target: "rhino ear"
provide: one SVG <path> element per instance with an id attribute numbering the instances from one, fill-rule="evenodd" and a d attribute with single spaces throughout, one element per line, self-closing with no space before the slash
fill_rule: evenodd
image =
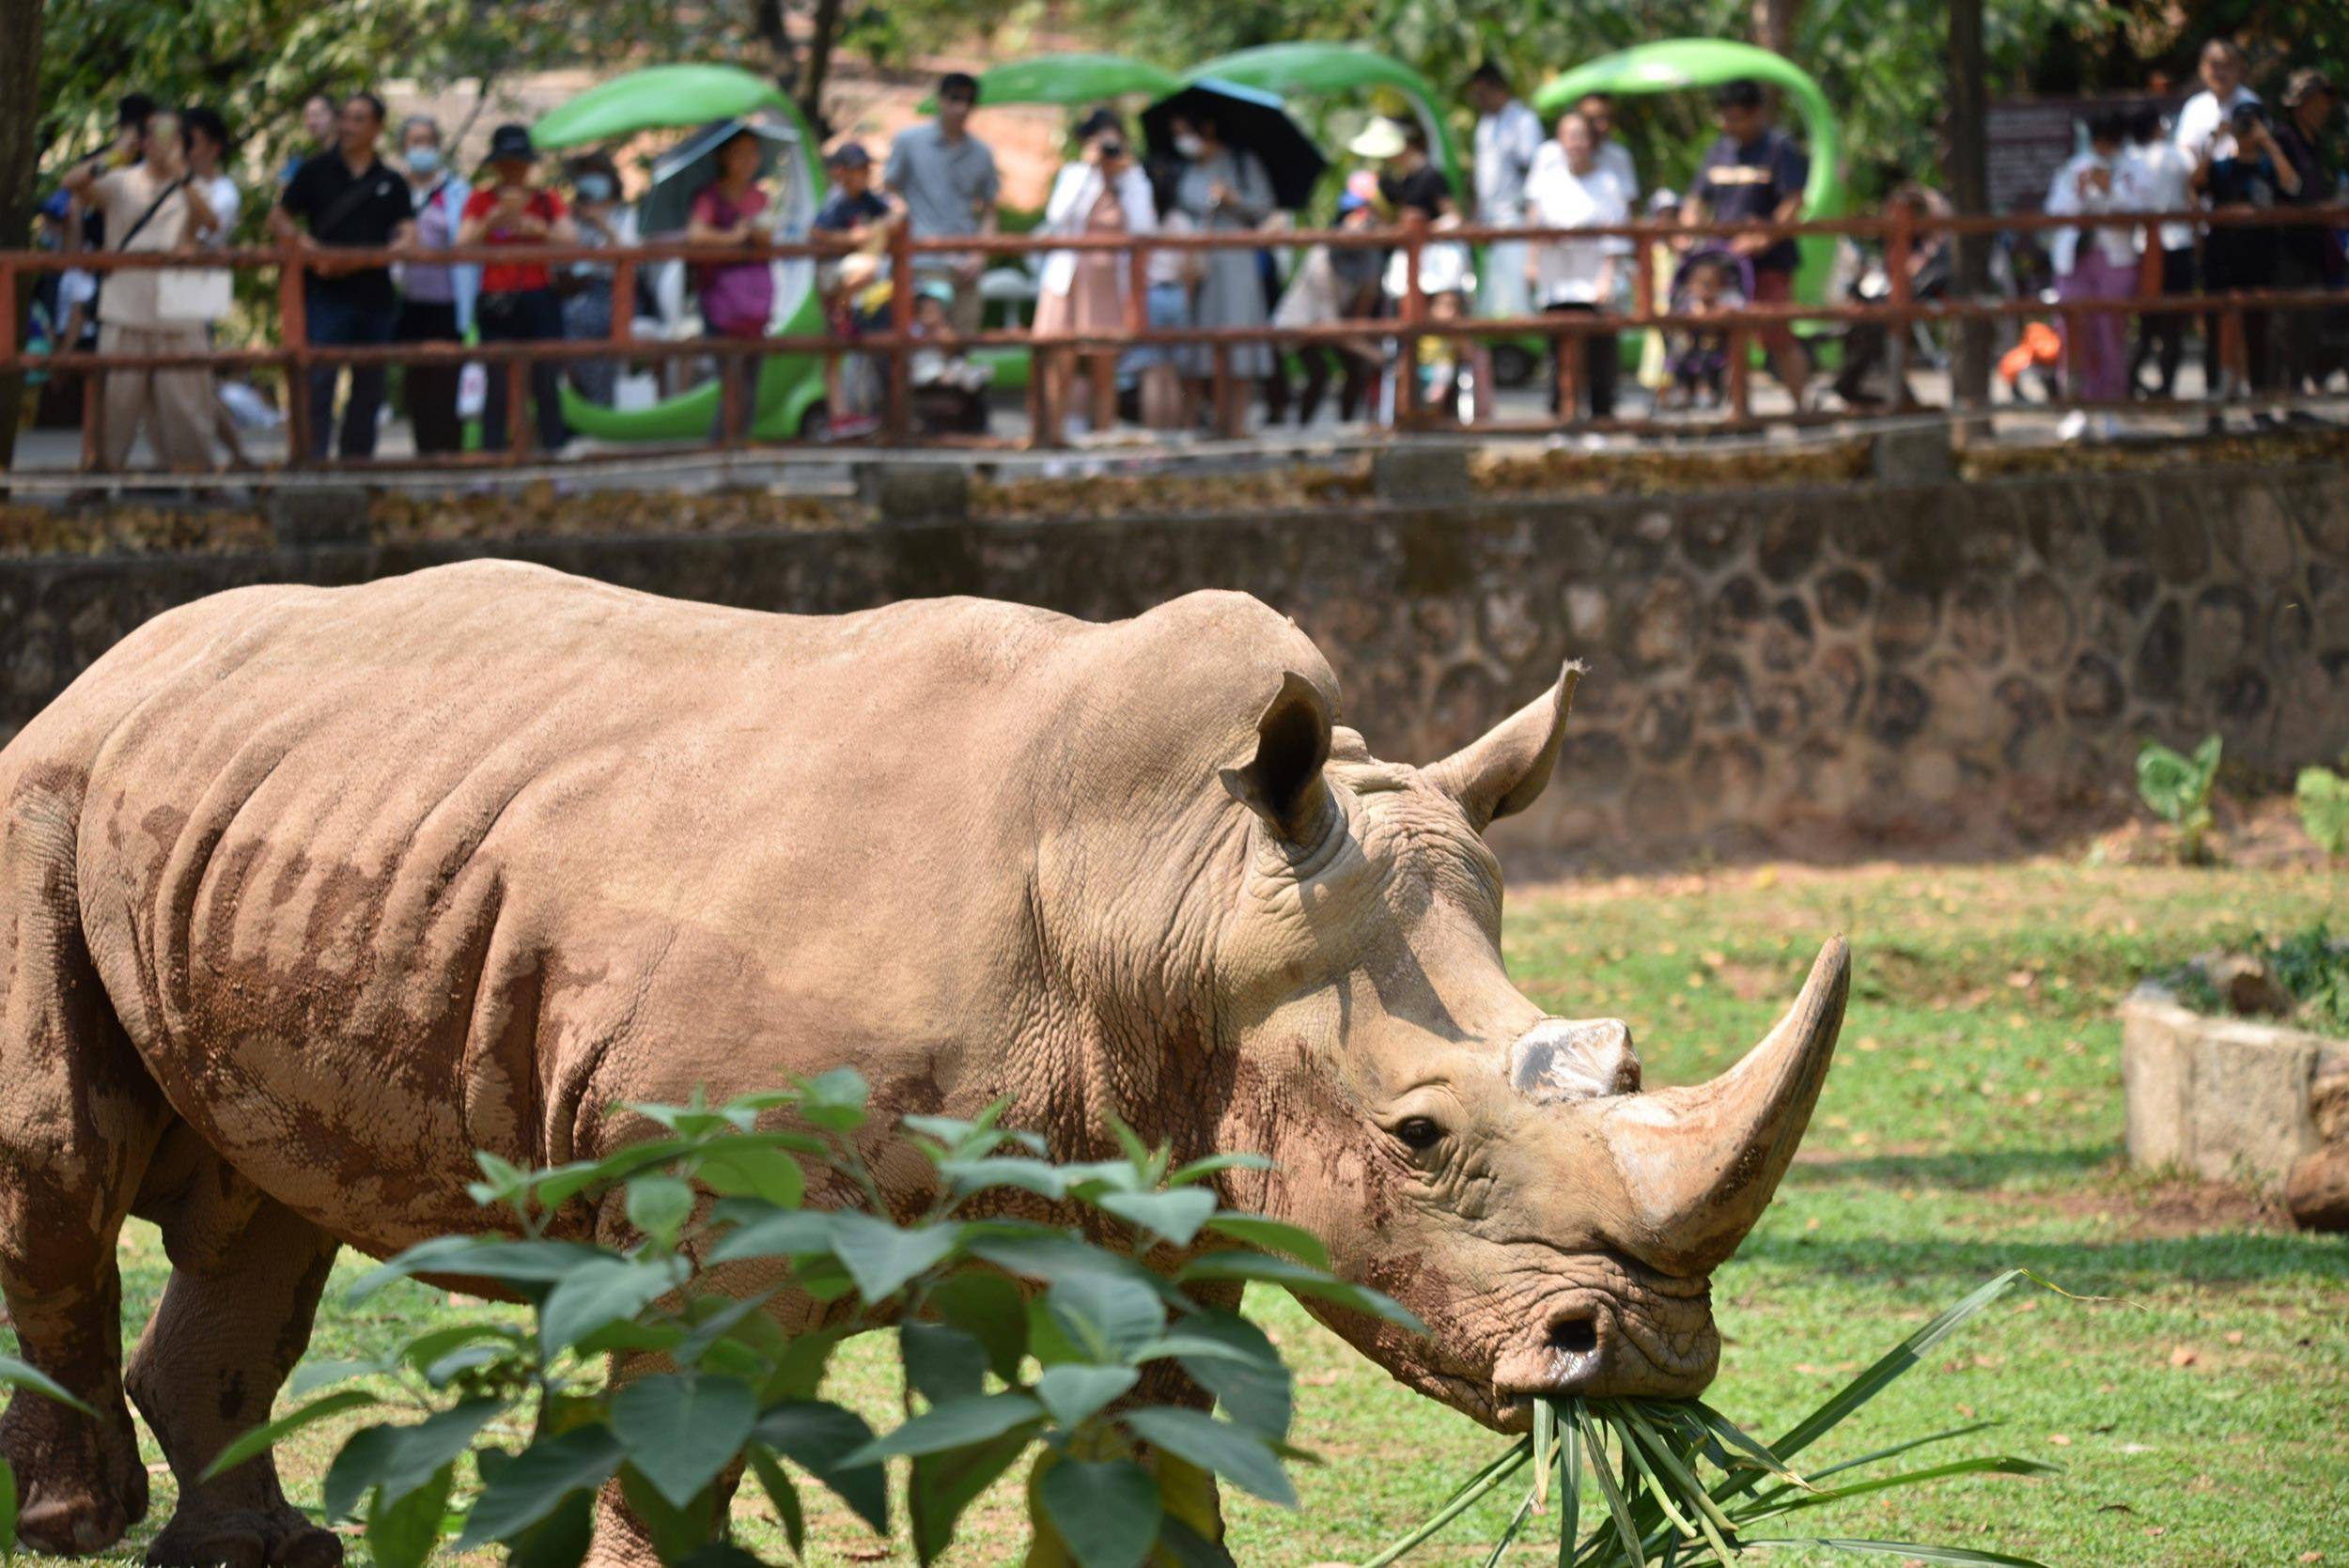
<path id="1" fill-rule="evenodd" d="M 1481 832 L 1492 821 L 1529 807 L 1549 782 L 1559 752 L 1567 713 L 1582 666 L 1569 660 L 1552 689 L 1474 742 L 1427 769 L 1433 784 L 1459 802 L 1474 827 Z"/>
<path id="2" fill-rule="evenodd" d="M 1323 768 L 1330 753 L 1332 721 L 1328 700 L 1313 682 L 1290 671 L 1258 722 L 1256 753 L 1241 768 L 1223 770 L 1221 776 L 1226 789 L 1255 813 L 1281 840 L 1302 847 L 1318 843 L 1331 804 Z"/>

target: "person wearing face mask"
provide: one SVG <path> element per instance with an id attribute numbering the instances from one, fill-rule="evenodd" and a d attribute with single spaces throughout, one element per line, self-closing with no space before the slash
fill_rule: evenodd
<path id="1" fill-rule="evenodd" d="M 1200 230 L 1252 230 L 1264 225 L 1275 210 L 1276 194 L 1263 163 L 1249 149 L 1225 146 L 1212 118 L 1190 119 L 1178 115 L 1169 120 L 1173 145 L 1182 164 L 1174 184 L 1175 203 Z M 1255 253 L 1229 247 L 1200 253 L 1200 274 L 1193 308 L 1193 323 L 1200 328 L 1262 328 L 1270 314 Z M 1246 384 L 1271 378 L 1276 361 L 1268 344 L 1251 340 L 1227 349 L 1229 376 Z M 1201 407 L 1210 398 L 1216 365 L 1214 348 L 1195 343 L 1178 349 L 1179 360 Z M 1236 397 L 1231 404 L 1234 421 L 1244 421 L 1245 401 Z M 1233 427 L 1221 432 L 1234 437 L 1245 432 Z"/>
<path id="2" fill-rule="evenodd" d="M 429 115 L 412 115 L 400 127 L 400 150 L 414 214 L 416 249 L 427 253 L 447 249 L 454 242 L 472 187 L 446 165 L 440 126 Z M 474 265 L 432 261 L 421 256 L 399 268 L 400 306 L 395 332 L 397 341 L 409 343 L 457 343 L 472 332 L 480 269 Z M 462 421 L 459 411 L 461 366 L 452 362 L 410 365 L 404 378 L 407 409 L 418 455 L 454 454 L 462 448 Z"/>
<path id="3" fill-rule="evenodd" d="M 636 212 L 622 201 L 618 167 L 608 155 L 598 152 L 577 159 L 568 167 L 573 194 L 572 214 L 581 244 L 600 248 L 632 246 L 641 241 Z M 583 260 L 562 269 L 554 281 L 561 299 L 563 336 L 577 341 L 609 339 L 613 324 L 614 275 L 611 263 Z M 613 401 L 618 365 L 613 359 L 571 361 L 568 372 L 573 385 L 590 401 L 608 406 Z"/>
<path id="4" fill-rule="evenodd" d="M 493 131 L 482 183 L 464 205 L 457 243 L 523 247 L 574 242 L 578 232 L 561 194 L 535 181 L 537 153 L 526 126 L 509 122 Z M 530 342 L 563 337 L 561 310 L 549 266 L 541 261 L 485 264 L 476 312 L 483 342 Z M 537 443 L 542 454 L 557 453 L 569 438 L 560 406 L 561 369 L 554 360 L 531 360 L 526 379 L 531 391 Z M 483 419 L 483 446 L 490 451 L 504 450 L 514 437 L 511 418 L 512 376 L 506 363 L 490 365 Z"/>

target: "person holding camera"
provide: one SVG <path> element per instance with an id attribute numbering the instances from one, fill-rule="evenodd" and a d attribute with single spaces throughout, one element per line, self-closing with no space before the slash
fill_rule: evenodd
<path id="1" fill-rule="evenodd" d="M 1059 236 L 1099 238 L 1151 231 L 1158 224 L 1150 181 L 1135 158 L 1116 113 L 1103 107 L 1091 113 L 1078 129 L 1081 155 L 1059 169 L 1038 232 Z M 1119 332 L 1124 324 L 1129 267 L 1125 253 L 1107 249 L 1050 251 L 1044 259 L 1033 330 L 1040 347 L 1054 339 Z M 1074 378 L 1076 357 L 1083 360 L 1091 429 L 1106 429 L 1115 421 L 1117 351 L 1113 347 L 1043 353 L 1048 410 L 1065 409 Z"/>
<path id="2" fill-rule="evenodd" d="M 2225 129 L 2211 138 L 2192 178 L 2192 187 L 2218 210 L 2264 210 L 2299 197 L 2301 182 L 2297 169 L 2280 150 L 2262 103 L 2247 97 L 2230 110 Z M 2203 246 L 2203 282 L 2211 295 L 2274 287 L 2281 258 L 2282 236 L 2274 225 L 2212 225 Z M 2268 311 L 2254 307 L 2240 312 L 2240 332 L 2225 332 L 2221 316 L 2214 315 L 2207 329 L 2220 350 L 2213 356 L 2218 370 L 2212 390 L 2215 400 L 2275 385 Z M 2254 416 L 2260 424 L 2270 422 L 2264 412 Z M 2214 411 L 2210 419 L 2216 427 L 2220 416 Z"/>
<path id="3" fill-rule="evenodd" d="M 458 245 L 526 246 L 574 242 L 578 229 L 561 194 L 535 181 L 536 151 L 527 126 L 509 122 L 493 130 L 485 174 L 463 206 Z M 564 335 L 561 306 L 545 262 L 492 263 L 484 265 L 474 314 L 482 343 L 560 340 Z M 561 366 L 552 359 L 532 360 L 528 371 L 538 448 L 547 453 L 558 452 L 569 438 L 560 405 Z M 505 450 L 511 437 L 510 370 L 506 362 L 490 364 L 481 442 L 488 451 Z"/>

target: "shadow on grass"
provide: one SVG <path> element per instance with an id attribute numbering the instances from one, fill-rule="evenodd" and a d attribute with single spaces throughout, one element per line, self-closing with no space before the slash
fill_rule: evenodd
<path id="1" fill-rule="evenodd" d="M 1825 1281 L 1876 1281 L 1904 1287 L 1925 1280 L 1968 1285 L 2009 1268 L 2022 1267 L 2073 1294 L 2129 1296 L 2183 1285 L 2338 1284 L 2349 1280 L 2349 1254 L 2338 1238 L 2218 1231 L 2201 1234 L 2128 1240 L 1984 1238 L 1910 1239 L 1878 1235 L 1847 1235 L 1830 1240 L 1819 1234 L 1751 1235 L 1739 1252 L 1737 1262 L 1816 1276 Z"/>
<path id="2" fill-rule="evenodd" d="M 1782 1179 L 1788 1188 L 1821 1188 L 1860 1184 L 1887 1187 L 1930 1187 L 1969 1191 L 2038 1185 L 2047 1177 L 2103 1178 L 2122 1152 L 2119 1143 L 2105 1142 L 2063 1148 L 1834 1157 L 1797 1160 Z"/>

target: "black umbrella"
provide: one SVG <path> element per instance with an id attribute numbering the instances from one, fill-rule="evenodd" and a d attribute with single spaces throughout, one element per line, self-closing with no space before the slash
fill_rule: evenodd
<path id="1" fill-rule="evenodd" d="M 1279 207 L 1292 210 L 1304 208 L 1329 162 L 1289 114 L 1283 100 L 1275 95 L 1219 79 L 1206 78 L 1149 106 L 1141 116 L 1144 134 L 1154 153 L 1173 157 L 1174 150 L 1170 123 L 1174 117 L 1212 120 L 1221 142 L 1235 150 L 1252 152 L 1266 168 Z"/>

